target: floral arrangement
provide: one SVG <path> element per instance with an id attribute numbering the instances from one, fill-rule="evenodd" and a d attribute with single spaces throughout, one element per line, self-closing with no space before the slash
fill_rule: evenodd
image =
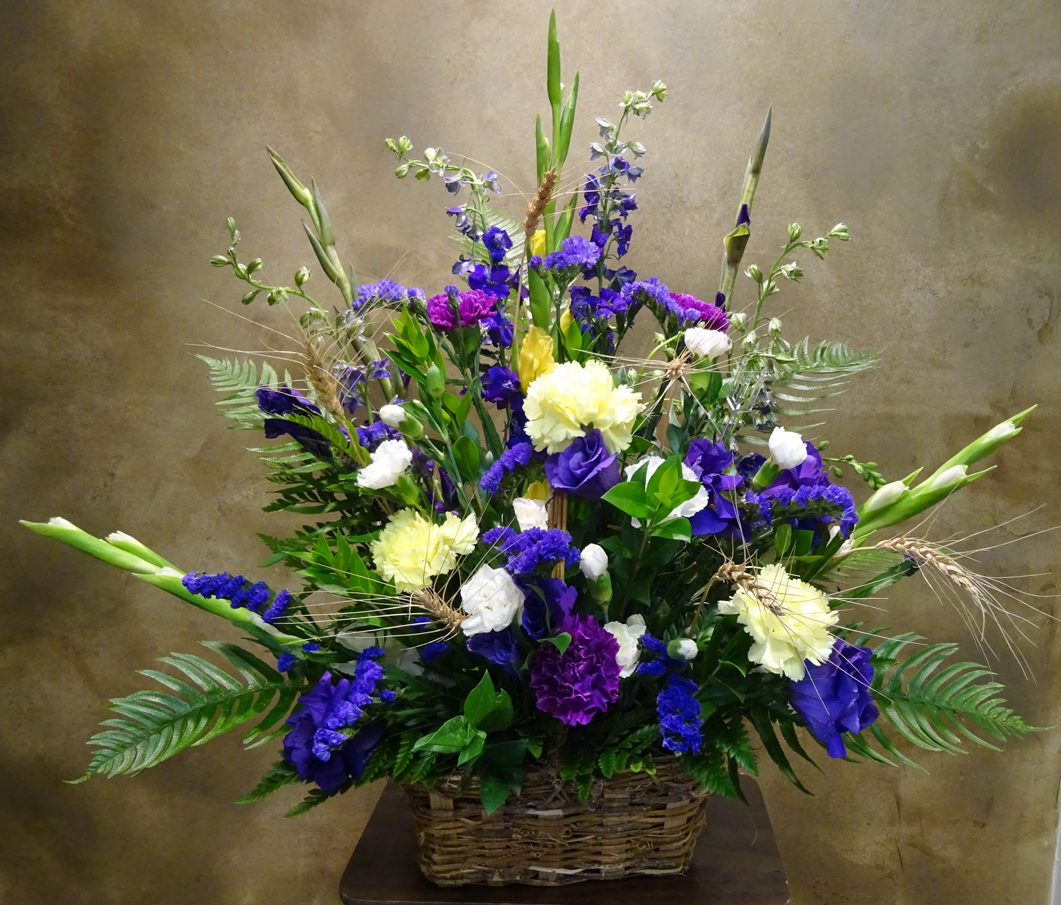
<path id="1" fill-rule="evenodd" d="M 273 151 L 271 161 L 312 222 L 305 230 L 322 272 L 339 292 L 338 308 L 310 296 L 305 266 L 289 287 L 264 283 L 261 260 L 240 261 L 236 225 L 229 219 L 231 247 L 212 261 L 250 286 L 242 301 L 302 305 L 293 376 L 262 362 L 207 359 L 225 415 L 274 443 L 255 442 L 277 496 L 266 510 L 298 514 L 305 523 L 288 537 L 263 536 L 271 564 L 292 569 L 291 581 L 270 584 L 215 561 L 186 573 L 123 532 L 99 540 L 60 518 L 28 527 L 77 547 L 234 624 L 266 652 L 208 641 L 228 668 L 189 653 L 160 658 L 173 672 L 144 671 L 158 688 L 115 699 L 85 776 L 132 774 L 254 719 L 247 746 L 282 740 L 282 757 L 241 801 L 254 801 L 298 782 L 312 786 L 292 815 L 381 776 L 426 787 L 454 774 L 477 779 L 487 813 L 519 793 L 528 768 L 550 769 L 588 798 L 594 782 L 622 771 L 653 771 L 660 757 L 675 757 L 690 779 L 720 795 L 741 796 L 739 771 L 757 772 L 756 747 L 799 786 L 789 756 L 806 757 L 804 728 L 829 756 L 912 763 L 896 739 L 935 752 L 1022 735 L 1032 729 L 1006 707 L 987 670 L 971 662 L 946 663 L 957 648 L 862 623 L 855 607 L 901 579 L 923 572 L 976 613 L 1000 619 L 991 579 L 969 573 L 959 552 L 894 531 L 986 473 L 969 469 L 1018 433 L 1026 411 L 1000 424 L 930 472 L 887 482 L 874 463 L 829 454 L 804 420 L 876 358 L 835 343 L 788 342 L 771 297 L 804 274 L 793 256 L 806 251 L 820 259 L 849 233 L 842 223 L 813 240 L 794 222 L 772 267 L 746 267 L 752 301 L 739 308 L 735 291 L 770 129 L 769 116 L 748 166 L 734 228 L 725 238 L 720 288 L 704 300 L 626 267 L 645 148 L 629 134 L 668 93 L 662 82 L 622 96 L 617 123 L 601 118 L 589 174 L 574 192 L 561 191 L 577 101 L 578 75 L 564 97 L 555 24 L 550 25 L 547 84 L 552 128 L 536 127 L 537 187 L 520 222 L 491 206 L 501 178 L 453 162 L 440 148 L 414 158 L 409 139 L 388 140 L 400 178 L 442 179 L 461 250 L 449 285 L 434 293 L 384 280 L 362 285 L 340 261 L 334 229 L 315 181 L 308 188 Z M 846 471 L 869 486 L 863 504 L 838 480 Z"/>

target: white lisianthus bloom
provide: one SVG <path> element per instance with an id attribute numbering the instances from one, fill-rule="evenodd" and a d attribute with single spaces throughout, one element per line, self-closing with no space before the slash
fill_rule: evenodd
<path id="1" fill-rule="evenodd" d="M 938 490 L 948 488 L 957 484 L 966 477 L 968 469 L 966 465 L 954 465 L 944 471 L 927 483 L 924 488 L 926 490 Z"/>
<path id="2" fill-rule="evenodd" d="M 701 485 L 696 494 L 692 497 L 673 509 L 663 521 L 668 521 L 678 517 L 688 518 L 704 509 L 710 503 L 710 497 L 706 489 Z M 625 468 L 625 473 L 628 481 L 643 467 L 647 467 L 645 479 L 647 484 L 655 472 L 666 460 L 659 456 L 651 455 Z M 694 482 L 699 482 L 698 478 L 691 468 L 683 463 L 681 467 L 683 479 Z M 640 527 L 640 521 L 634 517 L 632 524 L 636 527 Z"/>
<path id="3" fill-rule="evenodd" d="M 620 668 L 620 678 L 628 677 L 635 672 L 640 656 L 640 638 L 646 631 L 646 625 L 642 616 L 637 613 L 628 618 L 625 624 L 617 621 L 607 623 L 603 626 L 606 631 L 615 637 L 619 644 L 619 651 L 616 656 L 616 661 Z"/>
<path id="4" fill-rule="evenodd" d="M 731 347 L 731 342 L 727 335 L 720 331 L 696 327 L 691 327 L 684 330 L 684 341 L 687 348 L 694 354 L 712 360 L 727 352 Z"/>
<path id="5" fill-rule="evenodd" d="M 677 657 L 687 661 L 693 660 L 698 655 L 698 648 L 696 642 L 691 639 L 681 639 L 678 644 L 675 652 Z"/>
<path id="6" fill-rule="evenodd" d="M 798 433 L 788 431 L 781 427 L 775 427 L 768 441 L 769 449 L 774 462 L 783 470 L 798 467 L 807 458 L 808 454 L 802 436 Z"/>
<path id="7" fill-rule="evenodd" d="M 874 511 L 885 508 L 900 498 L 907 490 L 906 484 L 900 480 L 883 485 L 869 497 L 863 505 L 862 510 L 865 515 Z"/>
<path id="8" fill-rule="evenodd" d="M 517 498 L 512 501 L 513 507 L 520 531 L 526 531 L 532 528 L 548 529 L 548 517 L 546 509 L 546 501 L 527 498 Z"/>
<path id="9" fill-rule="evenodd" d="M 581 570 L 586 578 L 591 581 L 596 581 L 607 571 L 609 560 L 607 554 L 603 548 L 596 544 L 588 544 L 581 550 L 580 561 Z"/>
<path id="10" fill-rule="evenodd" d="M 806 674 L 805 660 L 819 666 L 829 658 L 835 639 L 828 629 L 838 621 L 839 614 L 830 609 L 827 598 L 822 591 L 798 579 L 790 577 L 779 564 L 771 564 L 761 568 L 751 589 L 739 586 L 731 600 L 718 602 L 719 613 L 736 615 L 754 641 L 748 653 L 749 660 L 760 665 L 768 672 L 785 676 L 794 681 L 802 680 Z"/>
<path id="11" fill-rule="evenodd" d="M 412 462 L 412 453 L 404 440 L 384 440 L 371 454 L 371 461 L 358 472 L 357 484 L 368 489 L 382 489 L 395 484 Z"/>
<path id="12" fill-rule="evenodd" d="M 407 417 L 405 410 L 400 405 L 389 404 L 381 407 L 378 414 L 381 420 L 387 425 L 395 429 L 400 429 L 401 424 Z"/>
<path id="13" fill-rule="evenodd" d="M 466 636 L 487 632 L 497 631 L 508 627 L 523 602 L 523 594 L 506 571 L 484 565 L 472 575 L 460 590 L 463 608 L 469 615 L 461 624 L 461 628 Z"/>

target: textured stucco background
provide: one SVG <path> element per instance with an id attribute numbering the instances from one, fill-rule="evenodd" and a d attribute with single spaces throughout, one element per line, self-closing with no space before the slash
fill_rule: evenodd
<path id="1" fill-rule="evenodd" d="M 231 805 L 274 759 L 271 751 L 242 754 L 234 736 L 191 751 L 140 778 L 62 785 L 80 772 L 108 698 L 134 691 L 155 656 L 235 633 L 132 578 L 16 527 L 14 519 L 63 515 L 99 535 L 122 528 L 185 567 L 251 568 L 265 556 L 253 532 L 271 529 L 260 465 L 218 416 L 194 342 L 250 350 L 284 348 L 285 311 L 240 307 L 238 285 L 206 263 L 226 246 L 225 217 L 237 217 L 246 260 L 258 254 L 278 281 L 306 262 L 323 279 L 299 228 L 299 214 L 262 152 L 267 142 L 322 185 L 344 252 L 364 278 L 395 277 L 433 290 L 444 283 L 452 256 L 442 186 L 395 182 L 383 137 L 400 135 L 486 161 L 525 190 L 533 188 L 533 114 L 543 111 L 546 4 L 501 2 L 81 2 L 45 0 L 1 6 L 0 180 L 2 500 L 0 903 L 333 903 L 339 874 L 379 790 L 363 790 L 297 821 L 281 821 L 291 794 L 254 806 Z M 567 80 L 581 69 L 580 119 L 570 159 L 569 182 L 582 170 L 595 115 L 611 116 L 621 91 L 665 79 L 672 96 L 629 132 L 649 148 L 635 216 L 634 268 L 685 292 L 711 293 L 745 162 L 767 105 L 774 104 L 774 128 L 746 262 L 769 263 L 791 218 L 817 236 L 844 219 L 854 238 L 774 299 L 790 333 L 886 347 L 885 365 L 843 397 L 829 428 L 834 450 L 876 460 L 891 478 L 937 462 L 1004 416 L 1041 401 L 1024 434 L 995 458 L 1000 469 L 950 502 L 932 529 L 935 537 L 1000 523 L 1041 504 L 1044 509 L 987 537 L 1003 543 L 1059 522 L 1059 210 L 1061 206 L 1061 7 L 1054 0 L 901 2 L 557 2 Z M 764 766 L 764 786 L 796 905 L 1046 904 L 1054 854 L 1061 733 L 1054 729 L 995 753 L 919 758 L 931 772 L 833 763 L 801 771 L 817 797 L 803 797 Z M 1012 702 L 1034 725 L 1061 725 L 1061 650 L 1054 623 L 1045 623 L 1024 646 L 1037 681 L 1025 681 L 1010 656 L 996 661 Z M 958 641 L 975 654 L 958 616 L 915 582 L 870 621 Z M 1048 574 L 1022 581 L 1033 593 L 1057 593 L 1059 541 L 1051 533 L 982 554 L 985 571 Z"/>

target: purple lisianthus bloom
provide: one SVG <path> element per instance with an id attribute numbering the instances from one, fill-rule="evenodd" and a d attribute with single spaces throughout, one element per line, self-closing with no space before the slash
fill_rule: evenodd
<path id="1" fill-rule="evenodd" d="M 510 667 L 513 662 L 519 658 L 518 646 L 514 635 L 510 627 L 496 631 L 476 633 L 466 639 L 466 645 L 468 650 L 484 657 L 491 662 L 503 667 Z"/>
<path id="2" fill-rule="evenodd" d="M 523 400 L 523 394 L 518 374 L 507 368 L 499 366 L 495 366 L 488 369 L 482 377 L 482 395 L 485 400 L 495 403 L 499 409 L 505 409 Z"/>
<path id="3" fill-rule="evenodd" d="M 549 577 L 521 583 L 520 587 L 524 592 L 524 603 L 521 625 L 530 637 L 537 639 L 547 634 L 551 626 L 556 626 L 569 615 L 577 598 L 577 591 L 560 579 Z"/>
<path id="4" fill-rule="evenodd" d="M 575 439 L 566 449 L 547 458 L 545 464 L 546 477 L 552 488 L 590 499 L 598 499 L 620 481 L 618 455 L 608 452 L 600 430 L 595 429 L 587 435 Z"/>
<path id="5" fill-rule="evenodd" d="M 869 689 L 873 679 L 873 668 L 870 662 L 872 652 L 869 648 L 850 644 L 841 639 L 836 639 L 829 661 L 819 666 L 807 662 L 805 679 L 789 683 L 788 696 L 791 706 L 806 722 L 813 735 L 825 745 L 830 756 L 836 758 L 846 757 L 846 750 L 842 737 L 843 732 L 858 733 L 874 723 L 879 713 Z"/>
<path id="6" fill-rule="evenodd" d="M 583 725 L 589 723 L 595 715 L 604 711 L 618 698 L 620 667 L 616 660 L 620 643 L 592 616 L 569 615 L 557 627 L 557 632 L 570 634 L 571 642 L 563 653 L 554 644 L 544 643 L 540 646 L 530 667 L 530 687 L 535 692 L 537 708 L 568 725 Z"/>
<path id="7" fill-rule="evenodd" d="M 722 533 L 734 529 L 739 519 L 739 514 L 734 503 L 720 492 L 729 491 L 741 484 L 741 476 L 723 473 L 733 464 L 733 453 L 720 443 L 713 443 L 705 439 L 698 439 L 691 443 L 684 463 L 692 469 L 710 495 L 709 505 L 690 517 L 691 531 L 694 536 Z"/>

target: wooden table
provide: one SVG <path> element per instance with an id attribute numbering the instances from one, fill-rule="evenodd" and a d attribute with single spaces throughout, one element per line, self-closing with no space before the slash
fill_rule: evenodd
<path id="1" fill-rule="evenodd" d="M 787 886 L 763 801 L 755 783 L 745 776 L 741 781 L 752 807 L 713 796 L 709 802 L 707 826 L 698 842 L 692 868 L 683 876 L 622 879 L 615 881 L 593 881 L 558 887 L 507 886 L 501 887 L 470 886 L 439 888 L 427 881 L 416 867 L 413 825 L 401 792 L 393 786 L 386 787 L 342 876 L 339 894 L 344 905 L 441 905 L 447 903 L 483 905 L 615 905 L 617 899 L 627 905 L 657 901 L 664 905 L 783 905 L 787 900 Z"/>

